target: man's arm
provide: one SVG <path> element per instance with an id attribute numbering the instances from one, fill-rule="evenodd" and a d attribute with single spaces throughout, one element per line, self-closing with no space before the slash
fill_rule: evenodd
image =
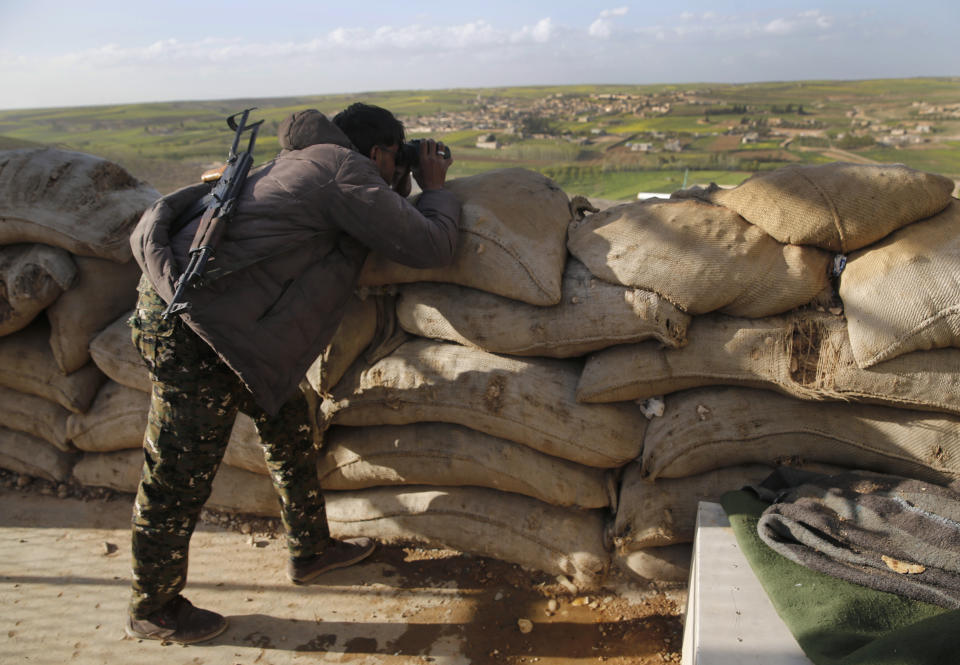
<path id="1" fill-rule="evenodd" d="M 373 162 L 359 153 L 353 153 L 343 161 L 337 175 L 337 184 L 342 195 L 330 213 L 332 217 L 343 230 L 386 258 L 416 268 L 426 268 L 450 265 L 457 245 L 460 203 L 450 191 L 442 188 L 447 165 L 430 162 L 448 161 L 436 156 L 434 145 L 434 158 L 428 159 L 414 175 L 424 190 L 415 206 L 388 185 L 380 176 Z"/>

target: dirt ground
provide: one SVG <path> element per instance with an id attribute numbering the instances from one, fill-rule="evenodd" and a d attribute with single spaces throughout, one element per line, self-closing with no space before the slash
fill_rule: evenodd
<path id="1" fill-rule="evenodd" d="M 122 629 L 129 589 L 129 520 L 132 496 L 86 490 L 0 473 L 0 621 L 8 631 L 0 653 L 0 663 L 69 663 L 77 665 L 111 663 L 179 663 L 204 664 L 328 662 L 333 663 L 537 663 L 545 665 L 592 662 L 645 665 L 679 661 L 682 634 L 681 613 L 686 598 L 683 589 L 657 589 L 613 574 L 608 590 L 591 594 L 572 593 L 554 578 L 499 561 L 446 550 L 382 545 L 370 559 L 355 567 L 329 573 L 309 587 L 295 587 L 284 578 L 285 549 L 274 520 L 248 520 L 207 513 L 192 542 L 190 578 L 185 594 L 197 605 L 223 612 L 231 623 L 227 631 L 210 642 L 189 647 L 127 638 Z"/>

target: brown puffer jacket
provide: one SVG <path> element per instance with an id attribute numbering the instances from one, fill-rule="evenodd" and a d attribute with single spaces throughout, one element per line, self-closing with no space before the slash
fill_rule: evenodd
<path id="1" fill-rule="evenodd" d="M 234 216 L 223 237 L 201 288 L 187 289 L 186 300 L 192 308 L 181 317 L 238 374 L 263 409 L 274 414 L 293 393 L 310 364 L 322 353 L 337 327 L 369 250 L 412 267 L 438 267 L 451 263 L 457 243 L 460 205 L 453 194 L 445 190 L 424 191 L 415 206 L 391 190 L 371 160 L 354 150 L 346 136 L 325 118 L 319 143 L 297 150 L 287 150 L 249 175 Z M 210 188 L 206 185 L 193 185 L 163 197 L 145 212 L 130 238 L 134 256 L 152 285 L 167 303 L 172 299 L 181 269 L 170 245 L 171 224 Z"/>

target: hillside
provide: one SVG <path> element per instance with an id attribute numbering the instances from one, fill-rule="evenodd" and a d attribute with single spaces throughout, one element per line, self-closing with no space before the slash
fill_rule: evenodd
<path id="1" fill-rule="evenodd" d="M 686 184 L 716 182 L 733 186 L 755 172 L 794 163 L 817 163 L 831 161 L 898 162 L 960 180 L 960 78 L 913 79 L 628 86 L 577 86 L 405 91 L 286 98 L 225 100 L 6 111 L 0 111 L 0 150 L 44 144 L 95 154 L 117 162 L 164 193 L 193 181 L 205 169 L 224 158 L 231 136 L 223 121 L 228 114 L 256 106 L 255 116 L 266 120 L 257 148 L 258 161 L 266 161 L 278 151 L 276 128 L 285 116 L 296 109 L 313 108 L 332 114 L 357 99 L 392 109 L 404 122 L 411 137 L 434 135 L 453 146 L 456 160 L 450 175 L 459 176 L 507 166 L 521 166 L 546 173 L 567 190 L 607 199 L 630 199 L 639 191 L 672 191 Z"/>

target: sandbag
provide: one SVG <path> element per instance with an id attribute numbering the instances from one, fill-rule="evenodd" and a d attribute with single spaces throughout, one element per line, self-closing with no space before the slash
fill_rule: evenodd
<path id="1" fill-rule="evenodd" d="M 852 350 L 859 366 L 864 369 L 911 351 L 947 347 L 960 347 L 960 202 L 954 200 L 945 210 L 932 218 L 914 223 L 894 233 L 881 242 L 851 255 L 840 279 L 839 295 L 844 304 Z"/>
<path id="2" fill-rule="evenodd" d="M 819 462 L 851 468 L 895 474 L 946 485 L 960 477 L 960 417 L 857 404 L 813 404 L 762 390 L 728 387 L 689 390 L 667 396 L 664 416 L 651 420 L 644 443 L 642 474 L 648 478 L 681 478 L 725 467 L 743 464 L 779 465 L 785 462 Z"/>
<path id="3" fill-rule="evenodd" d="M 659 478 L 654 482 L 643 477 L 640 463 L 632 463 L 626 467 L 622 478 L 619 502 L 612 530 L 614 547 L 625 553 L 639 549 L 693 542 L 695 533 L 698 505 L 700 501 L 717 501 L 725 492 L 737 490 L 748 484 L 759 483 L 770 474 L 772 467 L 758 464 L 731 466 L 681 478 Z"/>
<path id="4" fill-rule="evenodd" d="M 44 440 L 65 452 L 72 452 L 76 449 L 70 444 L 67 435 L 67 422 L 70 412 L 58 404 L 46 399 L 0 386 L 0 426 L 26 433 Z"/>
<path id="5" fill-rule="evenodd" d="M 252 473 L 222 464 L 214 478 L 211 495 L 206 503 L 206 507 L 233 513 L 276 517 L 280 514 L 278 498 L 268 477 Z M 77 481 L 86 487 L 105 487 L 124 493 L 137 493 L 144 453 L 140 449 L 105 453 L 85 453 L 72 470 Z"/>
<path id="6" fill-rule="evenodd" d="M 26 328 L 16 333 L 0 338 L 0 385 L 21 392 L 41 397 L 57 403 L 75 413 L 83 412 L 90 406 L 99 388 L 106 378 L 92 362 L 69 375 L 64 375 L 55 361 L 49 345 L 50 329 L 45 317 L 41 317 Z"/>
<path id="7" fill-rule="evenodd" d="M 326 432 L 324 446 L 318 468 L 321 485 L 325 490 L 353 490 L 381 486 L 411 485 L 470 486 L 484 487 L 526 495 L 553 505 L 586 508 L 604 508 L 616 503 L 615 486 L 610 473 L 539 453 L 529 447 L 459 426 L 443 423 L 421 423 L 399 426 L 361 427 L 332 427 Z"/>
<path id="8" fill-rule="evenodd" d="M 688 582 L 692 556 L 692 544 L 686 543 L 622 552 L 616 551 L 613 555 L 613 561 L 622 570 L 642 580 L 665 582 Z"/>
<path id="9" fill-rule="evenodd" d="M 109 380 L 98 392 L 89 410 L 81 414 L 72 414 L 67 420 L 67 436 L 78 449 L 93 452 L 109 452 L 124 449 L 141 448 L 150 402 L 150 395 L 121 385 Z"/>
<path id="10" fill-rule="evenodd" d="M 370 255 L 359 277 L 359 286 L 376 286 L 424 281 L 451 283 L 474 288 L 535 305 L 555 305 L 561 299 L 561 279 L 566 259 L 565 241 L 568 224 L 571 218 L 568 197 L 552 180 L 536 172 L 518 168 L 496 170 L 447 181 L 445 188 L 454 193 L 462 205 L 459 243 L 452 266 L 433 269 L 409 268 L 387 260 L 376 254 Z"/>
<path id="11" fill-rule="evenodd" d="M 333 538 L 366 536 L 385 543 L 411 542 L 450 548 L 471 554 L 491 557 L 557 575 L 568 575 L 579 587 L 588 588 L 599 585 L 608 566 L 609 556 L 603 545 L 603 513 L 554 506 L 520 495 L 483 488 L 454 488 L 434 489 L 412 488 L 380 488 L 347 492 L 324 492 L 328 520 Z"/>
<path id="12" fill-rule="evenodd" d="M 711 385 L 739 385 L 775 390 L 801 399 L 863 402 L 956 414 L 960 414 L 960 349 L 943 349 L 910 353 L 867 369 L 859 368 L 852 354 L 844 317 L 801 311 L 789 316 L 755 320 L 711 315 L 696 317 L 691 325 L 688 346 L 679 350 L 663 349 L 651 342 L 615 347 L 595 353 L 587 359 L 577 390 L 577 400 L 588 403 L 641 400 L 690 388 Z"/>
<path id="13" fill-rule="evenodd" d="M 0 467 L 28 476 L 41 478 L 54 482 L 64 482 L 69 478 L 77 455 L 65 452 L 43 440 L 23 432 L 0 427 Z"/>
<path id="14" fill-rule="evenodd" d="M 49 148 L 0 151 L 0 242 L 0 246 L 28 242 L 56 246 L 78 255 L 99 257 L 122 263 L 133 258 L 128 236 L 144 210 L 160 197 L 160 193 L 145 183 L 139 181 L 118 165 L 91 155 Z"/>
<path id="15" fill-rule="evenodd" d="M 67 425 L 67 435 L 77 448 L 91 452 L 110 452 L 120 450 L 141 448 L 148 418 L 151 395 L 110 381 L 98 393 L 91 408 L 86 413 L 70 415 Z M 225 464 L 262 475 L 268 475 L 263 453 L 253 421 L 241 412 L 233 428 L 223 460 Z"/>
<path id="16" fill-rule="evenodd" d="M 237 415 L 223 459 L 224 464 L 261 475 L 270 475 L 265 460 L 264 453 L 254 421 L 248 416 L 242 412 Z"/>
<path id="17" fill-rule="evenodd" d="M 571 223 L 568 242 L 570 252 L 587 266 L 593 274 L 608 281 L 659 293 L 690 314 L 700 314 L 717 310 L 736 316 L 761 317 L 781 313 L 808 303 L 828 284 L 829 254 L 815 248 L 781 244 L 760 229 L 728 209 L 693 199 L 662 200 L 652 199 L 618 205 Z"/>
<path id="18" fill-rule="evenodd" d="M 575 402 L 575 389 L 582 365 L 576 360 L 504 357 L 456 345 L 418 339 L 402 345 L 397 351 L 370 367 L 358 362 L 338 384 L 330 400 L 324 402 L 323 409 L 331 423 L 351 426 L 394 425 L 434 421 L 458 424 L 501 438 L 520 443 L 544 453 L 589 466 L 608 468 L 618 467 L 635 458 L 641 450 L 646 420 L 636 405 L 582 405 Z"/>
<path id="19" fill-rule="evenodd" d="M 122 385 L 144 392 L 151 392 L 152 384 L 147 366 L 132 341 L 131 331 L 128 321 L 133 311 L 127 311 L 96 335 L 90 342 L 89 351 L 93 361 L 108 378 Z"/>
<path id="20" fill-rule="evenodd" d="M 0 248 L 0 336 L 8 335 L 25 327 L 42 311 L 56 300 L 62 292 L 73 284 L 76 276 L 76 266 L 68 253 L 61 249 L 39 244 L 18 244 Z"/>
<path id="21" fill-rule="evenodd" d="M 414 284 L 403 286 L 397 308 L 400 325 L 409 332 L 422 337 L 451 341 L 495 353 L 563 358 L 581 356 L 591 351 L 619 344 L 654 339 L 667 346 L 678 347 L 684 345 L 690 317 L 666 300 L 653 292 L 616 285 L 594 277 L 580 261 L 570 258 L 564 273 L 561 302 L 551 307 L 533 306 L 470 288 L 443 284 Z"/>
<path id="22" fill-rule="evenodd" d="M 376 334 L 378 321 L 378 309 L 375 297 L 360 298 L 351 297 L 346 307 L 343 318 L 328 346 L 307 371 L 306 378 L 310 385 L 320 395 L 326 395 L 373 340 Z"/>
<path id="23" fill-rule="evenodd" d="M 793 165 L 755 175 L 734 189 L 719 189 L 709 194 L 710 201 L 732 209 L 782 243 L 816 246 L 830 251 L 847 253 L 869 245 L 901 227 L 940 212 L 950 201 L 955 182 L 946 177 L 914 170 L 901 164 L 859 164 L 836 162 L 816 165 Z"/>
<path id="24" fill-rule="evenodd" d="M 50 345 L 56 360 L 62 371 L 67 374 L 75 371 L 90 361 L 89 344 L 100 331 L 134 306 L 137 298 L 136 286 L 140 276 L 140 268 L 134 260 L 121 263 L 96 258 L 76 257 L 79 275 L 76 284 L 62 295 L 46 312 L 51 326 Z"/>

